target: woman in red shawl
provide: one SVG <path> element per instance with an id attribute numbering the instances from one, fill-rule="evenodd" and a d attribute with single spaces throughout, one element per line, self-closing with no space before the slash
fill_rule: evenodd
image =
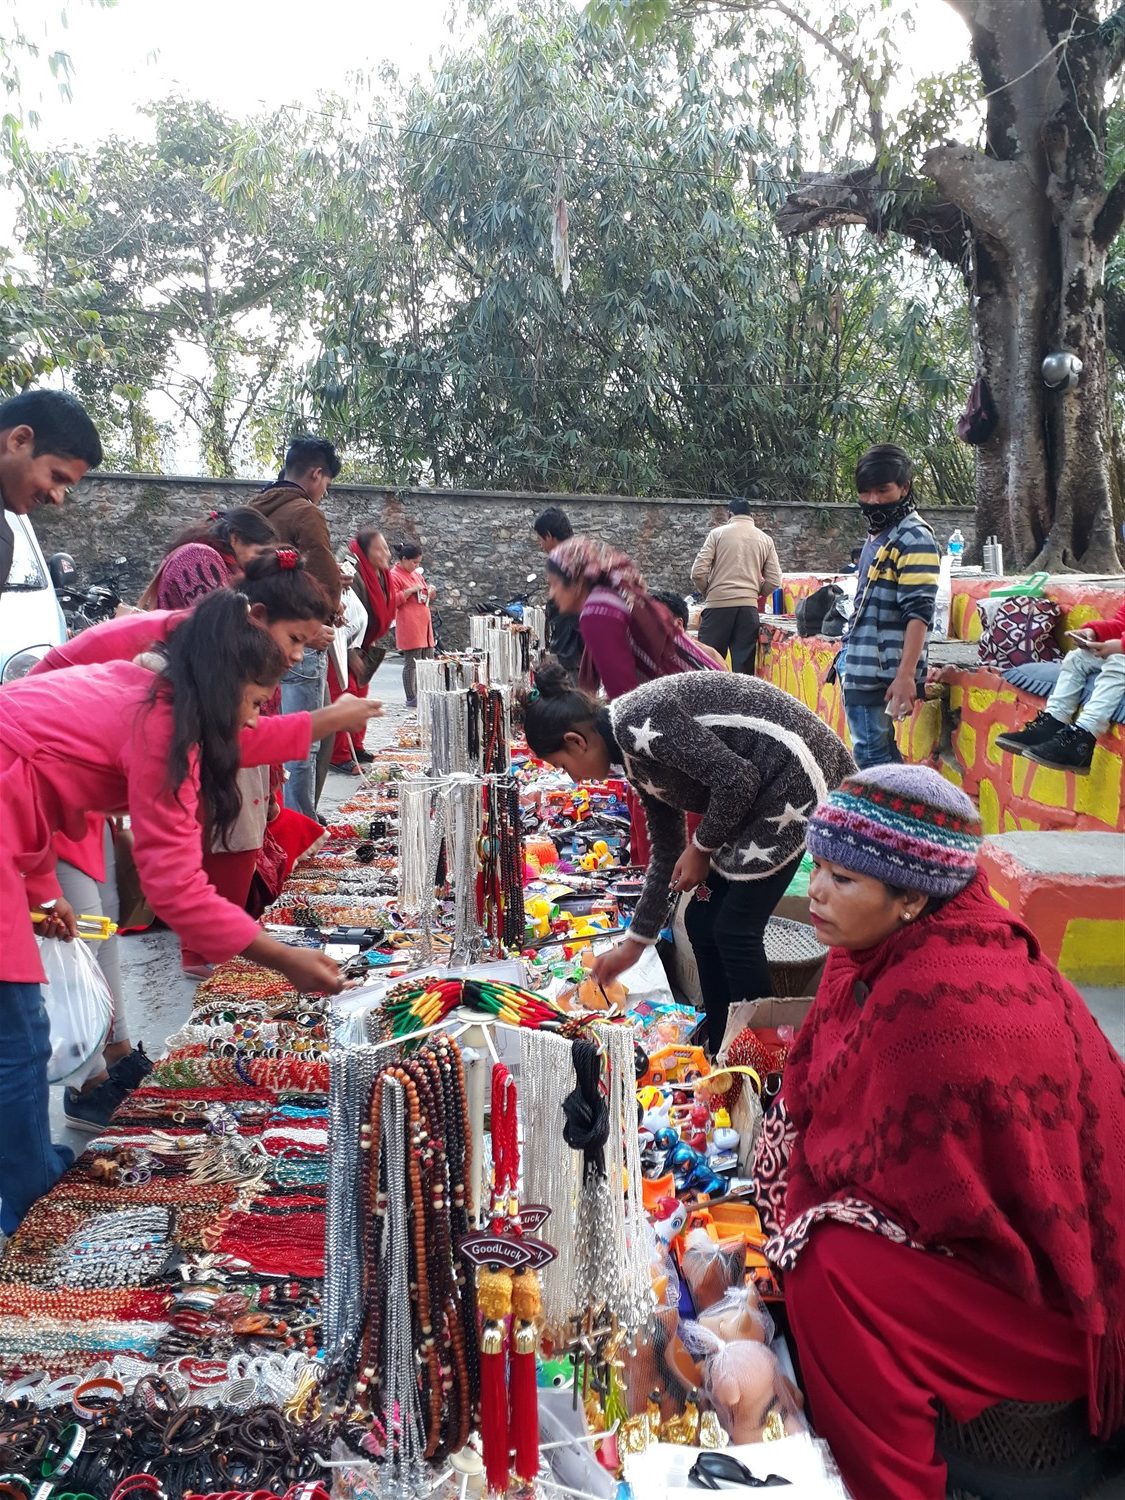
<path id="1" fill-rule="evenodd" d="M 577 615 L 584 649 L 579 668 L 579 687 L 593 695 L 601 687 L 611 701 L 656 678 L 687 671 L 716 670 L 716 665 L 678 625 L 668 607 L 650 594 L 636 564 L 625 554 L 591 537 L 575 536 L 554 547 L 547 561 L 549 594 L 561 614 Z M 636 798 L 630 795 L 632 864 L 647 865 L 651 853 L 644 814 Z M 689 820 L 689 835 L 695 829 Z"/>
<path id="2" fill-rule="evenodd" d="M 813 1419 L 857 1500 L 943 1500 L 946 1468 L 935 1449 L 936 1405 L 964 1423 L 1000 1401 L 1042 1403 L 1086 1400 L 1091 1433 L 1107 1438 L 1125 1423 L 1125 1067 L 1077 992 L 1042 955 L 1032 933 L 995 904 L 977 862 L 981 826 L 970 799 L 928 767 L 884 765 L 849 778 L 812 813 L 806 840 L 815 865 L 809 888 L 812 921 L 831 950 L 818 994 L 785 1067 L 783 1100 L 792 1133 L 781 1230 L 766 1251 L 785 1274 L 786 1301 Z"/>
<path id="3" fill-rule="evenodd" d="M 387 652 L 376 644 L 387 634 L 395 617 L 398 599 L 398 590 L 390 567 L 391 553 L 383 533 L 374 527 L 363 527 L 349 543 L 349 551 L 356 560 L 356 575 L 352 582 L 352 590 L 367 612 L 367 624 L 362 639 L 349 651 L 347 692 L 359 698 L 366 698 L 370 681 Z M 374 758 L 364 747 L 363 733 L 348 736 L 342 733 L 337 735 L 332 760 L 332 766 L 350 767 L 355 763 L 369 762 Z M 332 700 L 339 695 L 334 676 L 329 673 Z"/>

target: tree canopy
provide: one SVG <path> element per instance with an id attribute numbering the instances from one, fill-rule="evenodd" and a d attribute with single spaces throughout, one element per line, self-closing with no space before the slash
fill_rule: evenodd
<path id="1" fill-rule="evenodd" d="M 881 5 L 855 16 L 837 7 L 824 31 L 803 3 L 731 4 L 712 26 L 679 17 L 661 0 L 606 0 L 594 16 L 559 0 L 535 6 L 488 0 L 480 34 L 410 89 L 385 76 L 352 93 L 234 123 L 202 102 L 169 101 L 153 108 L 154 140 L 111 140 L 86 152 L 46 152 L 31 164 L 36 191 L 56 193 L 48 214 L 24 212 L 20 248 L 54 298 L 72 299 L 87 330 L 57 357 L 105 427 L 113 462 L 144 469 L 183 452 L 186 430 L 200 466 L 218 472 L 261 471 L 296 425 L 318 425 L 345 445 L 350 473 L 382 482 L 678 494 L 754 493 L 823 501 L 847 496 L 854 457 L 871 440 L 899 440 L 919 457 L 928 502 L 970 500 L 974 460 L 954 431 L 975 368 L 963 260 L 892 228 L 932 191 L 916 173 L 865 185 L 889 221 L 874 235 L 851 228 L 859 212 L 831 214 L 786 233 L 825 160 L 859 173 L 874 140 L 885 174 L 958 118 L 972 90 L 968 77 L 923 82 L 905 113 L 890 110 L 897 17 Z M 833 70 L 813 68 L 810 49 L 828 47 Z"/>

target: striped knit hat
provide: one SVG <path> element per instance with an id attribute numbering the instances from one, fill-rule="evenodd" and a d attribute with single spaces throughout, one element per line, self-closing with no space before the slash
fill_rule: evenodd
<path id="1" fill-rule="evenodd" d="M 969 798 L 937 772 L 924 766 L 894 764 L 878 766 L 848 778 L 820 804 L 808 823 L 807 846 L 813 856 L 878 879 L 894 887 L 940 897 L 952 896 L 966 887 L 975 877 L 981 836 L 980 818 Z"/>

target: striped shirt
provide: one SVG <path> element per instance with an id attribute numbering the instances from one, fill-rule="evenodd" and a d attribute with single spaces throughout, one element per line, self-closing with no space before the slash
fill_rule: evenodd
<path id="1" fill-rule="evenodd" d="M 854 698 L 866 695 L 880 703 L 901 662 L 906 624 L 917 618 L 932 626 L 938 579 L 940 554 L 932 528 L 917 512 L 911 512 L 883 535 L 857 595 L 855 610 L 845 635 L 844 684 L 846 693 Z M 916 670 L 919 684 L 925 679 L 927 650 L 923 649 Z"/>

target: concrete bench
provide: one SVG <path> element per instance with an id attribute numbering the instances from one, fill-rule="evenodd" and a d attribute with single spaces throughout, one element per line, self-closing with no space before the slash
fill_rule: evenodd
<path id="1" fill-rule="evenodd" d="M 1044 952 L 1074 984 L 1100 986 L 1125 984 L 1125 834 L 1059 831 L 1003 833 L 985 840 L 981 861 L 995 898 L 1034 932 Z"/>

